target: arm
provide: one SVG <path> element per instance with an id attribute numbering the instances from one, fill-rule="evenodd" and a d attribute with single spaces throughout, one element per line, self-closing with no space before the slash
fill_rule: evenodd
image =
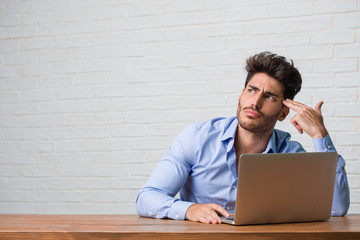
<path id="1" fill-rule="evenodd" d="M 224 208 L 217 204 L 212 203 L 204 204 L 199 204 L 178 199 L 174 197 L 184 185 L 188 178 L 192 167 L 197 161 L 196 153 L 198 145 L 197 141 L 198 133 L 197 125 L 191 125 L 182 131 L 172 144 L 169 149 L 164 158 L 157 164 L 145 186 L 141 190 L 136 201 L 137 211 L 139 215 L 148 217 L 161 218 L 184 219 L 186 218 L 192 221 L 197 221 L 205 223 L 222 223 L 219 214 L 229 217 L 229 213 Z M 196 191 L 196 189 L 191 190 Z"/>
<path id="2" fill-rule="evenodd" d="M 350 193 L 346 174 L 345 167 L 345 161 L 341 155 L 338 155 L 338 159 L 336 173 L 334 191 L 331 216 L 343 216 L 347 213 L 350 203 Z M 332 152 L 336 151 L 336 150 L 329 135 L 324 138 L 313 139 L 316 152 Z"/>
<path id="3" fill-rule="evenodd" d="M 311 108 L 301 103 L 288 99 L 287 100 L 283 100 L 283 104 L 296 112 L 296 113 L 291 120 L 292 123 L 301 135 L 304 131 L 313 138 L 316 153 L 317 152 L 323 152 L 336 151 L 336 150 L 326 129 L 323 120 L 321 109 L 323 102 L 319 102 L 314 109 Z M 338 159 L 335 182 L 334 191 L 332 210 L 332 216 L 343 216 L 347 213 L 350 203 L 349 188 L 345 168 L 345 161 L 339 154 Z"/>
<path id="4" fill-rule="evenodd" d="M 186 202 L 174 197 L 176 195 L 187 180 L 191 167 L 193 159 L 193 143 L 195 131 L 195 126 L 191 125 L 183 130 L 170 146 L 168 151 L 162 160 L 157 165 L 154 169 L 149 179 L 139 193 L 136 202 L 137 211 L 140 216 L 159 218 L 184 219 L 186 210 L 194 203 Z"/>

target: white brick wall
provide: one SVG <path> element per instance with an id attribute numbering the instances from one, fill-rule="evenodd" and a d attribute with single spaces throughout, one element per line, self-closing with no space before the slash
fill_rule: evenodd
<path id="1" fill-rule="evenodd" d="M 360 213 L 360 98 L 360 0 L 248 0 L 172 0 L 110 0 L 106 1 L 72 0 L 1 0 L 0 8 L 0 213 L 135 213 L 135 197 L 156 163 L 163 155 L 178 132 L 190 122 L 221 116 L 235 115 L 237 98 L 243 86 L 245 76 L 244 61 L 249 55 L 267 50 L 292 58 L 303 74 L 303 90 L 296 99 L 313 106 L 322 99 L 326 102 L 323 108 L 326 124 L 339 151 L 347 161 L 348 176 L 351 189 L 351 213 Z M 309 150 L 313 150 L 311 138 L 298 134 L 288 120 L 277 126 L 289 131 Z"/>

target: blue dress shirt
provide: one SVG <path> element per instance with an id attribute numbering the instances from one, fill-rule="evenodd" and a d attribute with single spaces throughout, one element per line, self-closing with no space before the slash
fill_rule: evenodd
<path id="1" fill-rule="evenodd" d="M 218 118 L 203 122 L 194 123 L 185 128 L 176 138 L 163 158 L 154 169 L 149 179 L 139 193 L 136 201 L 137 211 L 140 216 L 160 218 L 185 219 L 185 213 L 190 206 L 195 203 L 215 203 L 221 205 L 230 213 L 234 212 L 237 185 L 236 158 L 234 147 L 234 139 L 238 122 L 236 117 L 229 118 Z M 349 189 L 345 169 L 345 160 L 339 155 L 338 159 L 334 192 L 332 210 L 332 216 L 342 216 L 346 214 L 349 206 Z M 275 128 L 263 153 L 281 153 L 306 152 L 301 144 L 290 140 L 290 134 L 276 129 Z M 320 152 L 336 151 L 329 135 L 323 138 L 314 139 L 315 151 Z M 180 199 L 175 197 L 180 190 Z"/>

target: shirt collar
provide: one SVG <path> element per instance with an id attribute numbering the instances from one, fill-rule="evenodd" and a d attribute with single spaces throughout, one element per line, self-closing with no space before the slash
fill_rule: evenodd
<path id="1" fill-rule="evenodd" d="M 234 117 L 230 119 L 229 123 L 225 126 L 223 134 L 221 138 L 221 141 L 225 141 L 230 139 L 234 139 L 235 137 L 238 121 L 236 117 Z M 262 153 L 272 153 L 276 152 L 276 135 L 274 129 L 273 132 L 269 140 L 266 148 L 264 152 Z"/>
<path id="2" fill-rule="evenodd" d="M 223 134 L 221 138 L 221 141 L 224 141 L 230 139 L 234 139 L 235 137 L 237 127 L 238 123 L 237 119 L 236 117 L 232 117 L 227 125 L 225 126 Z"/>

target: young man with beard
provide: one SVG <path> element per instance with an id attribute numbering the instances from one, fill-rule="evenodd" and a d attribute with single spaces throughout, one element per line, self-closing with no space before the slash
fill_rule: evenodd
<path id="1" fill-rule="evenodd" d="M 237 183 L 237 169 L 239 156 L 244 153 L 281 153 L 306 152 L 300 143 L 290 140 L 290 134 L 274 128 L 277 121 L 281 121 L 285 119 L 291 109 L 296 112 L 291 121 L 300 134 L 304 132 L 313 138 L 315 151 L 320 152 L 336 151 L 329 135 L 324 125 L 321 109 L 323 102 L 319 102 L 314 109 L 292 99 L 300 91 L 302 82 L 300 74 L 293 64 L 281 56 L 267 52 L 263 52 L 247 59 L 246 69 L 248 73 L 244 88 L 238 99 L 237 117 L 227 118 L 218 118 L 203 122 L 194 123 L 183 130 L 173 142 L 163 159 L 158 163 L 147 182 L 140 192 L 137 198 L 137 210 L 139 215 L 148 217 L 161 218 L 184 219 L 206 223 L 221 223 L 220 215 L 227 217 L 234 213 Z M 339 154 L 337 167 L 332 210 L 332 216 L 342 216 L 346 214 L 349 206 L 349 191 L 344 160 Z M 180 199 L 174 197 L 180 190 Z"/>

